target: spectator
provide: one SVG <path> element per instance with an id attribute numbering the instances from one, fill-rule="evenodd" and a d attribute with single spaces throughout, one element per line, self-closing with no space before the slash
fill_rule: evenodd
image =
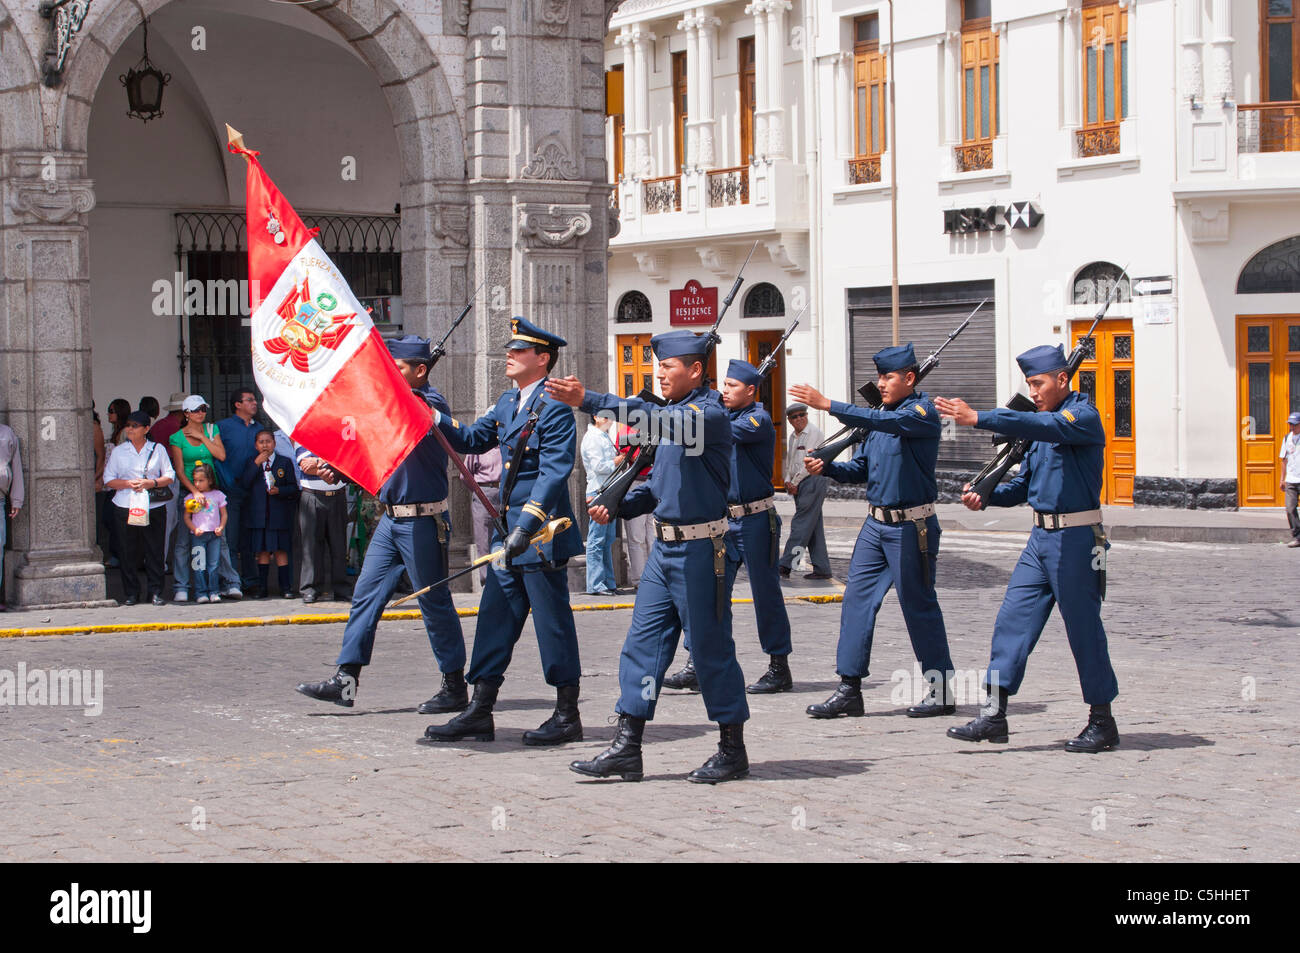
<path id="1" fill-rule="evenodd" d="M 291 522 L 291 529 L 297 529 L 297 512 L 301 502 L 301 490 L 303 475 L 296 458 L 297 456 L 293 442 L 287 433 L 282 429 L 276 428 L 274 432 L 276 453 L 281 455 L 293 462 L 295 485 L 300 490 L 299 497 L 295 500 L 293 518 Z M 298 581 L 299 569 L 302 564 L 302 544 L 301 533 L 291 531 L 292 543 L 288 565 L 291 583 Z M 297 594 L 297 585 L 290 586 Z"/>
<path id="2" fill-rule="evenodd" d="M 156 606 L 165 605 L 161 596 L 164 576 L 164 558 L 163 539 L 165 524 L 161 510 L 167 500 L 149 498 L 149 490 L 167 487 L 174 483 L 175 473 L 167 454 L 158 444 L 146 439 L 151 420 L 146 412 L 138 411 L 129 416 L 125 432 L 127 439 L 113 450 L 105 469 L 105 485 L 116 491 L 113 498 L 114 514 L 123 548 L 123 556 L 120 567 L 125 605 L 135 605 L 141 596 L 137 567 L 143 557 L 147 576 L 149 599 Z M 143 517 L 143 526 L 131 520 Z"/>
<path id="3" fill-rule="evenodd" d="M 92 400 L 92 442 L 95 461 L 95 478 L 94 482 L 95 500 L 95 544 L 100 548 L 101 554 L 106 552 L 108 543 L 107 534 L 103 519 L 103 510 L 106 500 L 106 496 L 102 481 L 103 473 L 106 463 L 106 444 L 101 421 Z"/>
<path id="4" fill-rule="evenodd" d="M 150 419 L 150 427 L 152 427 L 154 420 L 160 415 L 160 406 L 157 398 L 150 396 L 143 396 L 140 401 L 138 410 L 147 414 Z"/>
<path id="5" fill-rule="evenodd" d="M 182 405 L 185 425 L 170 438 L 170 451 L 173 468 L 178 480 L 185 492 L 196 495 L 199 500 L 206 496 L 194 486 L 191 475 L 197 465 L 204 464 L 215 469 L 214 461 L 224 460 L 226 452 L 216 425 L 207 422 L 208 406 L 201 396 L 193 395 L 185 398 Z M 178 495 L 174 543 L 172 549 L 175 602 L 185 602 L 189 599 L 190 574 L 193 540 L 183 513 L 184 504 Z"/>
<path id="6" fill-rule="evenodd" d="M 590 507 L 600 487 L 613 473 L 622 460 L 608 434 L 613 421 L 609 415 L 599 413 L 593 416 L 582 441 L 581 450 L 583 463 L 587 473 L 586 502 Z M 614 575 L 612 547 L 616 525 L 612 520 L 603 524 L 592 519 L 589 523 L 586 545 L 586 592 L 595 595 L 613 595 L 618 591 Z"/>
<path id="7" fill-rule="evenodd" d="M 499 512 L 500 508 L 500 482 L 502 474 L 502 460 L 499 446 L 481 454 L 472 454 L 464 457 L 464 461 L 470 474 L 485 496 Z M 490 552 L 495 526 L 493 518 L 476 494 L 471 493 L 471 512 L 474 541 L 478 557 Z M 480 584 L 485 586 L 487 577 L 487 565 L 479 569 Z"/>
<path id="8" fill-rule="evenodd" d="M 202 552 L 202 558 L 195 561 L 195 579 L 196 603 L 219 603 L 221 599 L 219 592 L 219 573 L 221 542 L 227 518 L 225 495 L 215 488 L 216 478 L 214 469 L 206 463 L 199 463 L 193 469 L 191 479 L 196 491 L 186 498 L 184 512 L 185 525 L 194 542 L 195 556 Z"/>
<path id="9" fill-rule="evenodd" d="M 110 447 L 116 447 L 126 439 L 124 429 L 131 411 L 128 400 L 118 398 L 111 401 L 107 411 L 108 423 L 111 429 L 107 442 Z"/>
<path id="10" fill-rule="evenodd" d="M 182 392 L 175 392 L 171 396 L 167 405 L 167 415 L 158 420 L 151 428 L 148 435 L 150 439 L 165 446 L 169 444 L 171 436 L 183 427 L 185 421 L 183 409 L 183 404 L 188 395 Z"/>
<path id="11" fill-rule="evenodd" d="M 261 597 L 269 596 L 269 564 L 273 555 L 278 569 L 278 582 L 283 598 L 292 598 L 292 587 L 288 564 L 288 555 L 292 545 L 291 537 L 298 494 L 293 461 L 275 452 L 275 438 L 272 431 L 263 428 L 255 437 L 256 455 L 246 466 L 240 481 L 247 494 L 246 519 L 250 536 L 250 545 L 256 556 Z"/>
<path id="12" fill-rule="evenodd" d="M 1291 548 L 1300 548 L 1300 516 L 1297 512 L 1297 502 L 1300 497 L 1300 412 L 1292 412 L 1288 417 L 1289 432 L 1284 438 L 1279 457 L 1285 460 L 1285 472 L 1281 487 L 1284 491 L 1287 516 L 1293 538 L 1286 544 Z"/>
<path id="13" fill-rule="evenodd" d="M 323 460 L 300 446 L 295 446 L 296 462 L 302 473 L 298 511 L 298 533 L 301 549 L 300 594 L 304 603 L 311 604 L 331 593 L 338 601 L 351 601 L 351 586 L 347 574 L 348 539 L 347 534 L 347 483 Z"/>
<path id="14" fill-rule="evenodd" d="M 822 517 L 823 504 L 828 487 L 828 478 L 821 475 L 812 475 L 804 468 L 804 458 L 825 438 L 819 428 L 809 422 L 807 405 L 792 402 L 787 409 L 786 416 L 792 428 L 784 464 L 785 489 L 795 498 L 796 510 L 779 566 L 780 576 L 790 576 L 795 548 L 803 548 L 809 555 L 814 570 L 804 578 L 825 579 L 832 577 Z"/>
<path id="15" fill-rule="evenodd" d="M 24 502 L 24 484 L 18 438 L 12 429 L 0 423 L 0 584 L 4 579 L 3 565 L 4 559 L 4 548 L 7 540 L 6 519 L 15 519 Z M 0 611 L 5 611 L 6 607 L 4 602 L 0 602 Z"/>
<path id="16" fill-rule="evenodd" d="M 257 455 L 253 444 L 261 427 L 254 419 L 258 411 L 258 402 L 255 392 L 247 387 L 235 391 L 231 398 L 232 415 L 217 423 L 227 454 L 226 460 L 217 464 L 218 477 L 227 494 L 228 518 L 226 537 L 234 568 L 238 573 L 240 587 L 251 594 L 258 584 L 242 511 L 249 496 L 241 481 L 246 466 Z"/>
<path id="17" fill-rule="evenodd" d="M 622 519 L 623 540 L 629 563 L 628 581 L 632 588 L 638 587 L 641 576 L 649 557 L 652 542 L 651 525 L 651 514 Z M 629 452 L 640 454 L 641 446 L 631 439 L 632 428 L 619 423 L 616 449 L 619 454 L 625 455 Z M 640 488 L 648 481 L 652 467 L 647 466 L 636 474 L 630 492 Z"/>
<path id="18" fill-rule="evenodd" d="M 113 508 L 111 501 L 114 492 L 104 487 L 102 517 L 108 542 L 107 563 L 108 568 L 116 568 L 120 566 L 122 550 Z M 107 418 L 110 431 L 106 445 L 106 462 L 113 449 L 126 440 L 124 429 L 131 411 L 129 402 L 121 398 L 116 398 L 108 404 Z"/>

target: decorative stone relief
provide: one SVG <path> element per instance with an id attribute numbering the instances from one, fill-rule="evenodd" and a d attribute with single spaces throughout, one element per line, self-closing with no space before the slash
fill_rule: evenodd
<path id="1" fill-rule="evenodd" d="M 1184 218 L 1189 235 L 1193 243 L 1220 243 L 1228 241 L 1230 224 L 1229 203 L 1225 200 L 1190 201 L 1186 207 Z"/>
<path id="2" fill-rule="evenodd" d="M 570 159 L 566 150 L 557 138 L 551 137 L 540 144 L 535 151 L 531 160 L 520 173 L 522 178 L 548 180 L 575 180 L 579 178 L 577 164 Z"/>
<path id="3" fill-rule="evenodd" d="M 784 270 L 793 274 L 800 273 L 806 269 L 800 262 L 807 250 L 808 241 L 806 236 L 800 235 L 782 235 L 781 237 L 764 241 L 764 245 L 773 263 Z"/>
<path id="4" fill-rule="evenodd" d="M 640 271 L 648 277 L 657 282 L 665 282 L 669 279 L 667 273 L 669 262 L 668 254 L 658 253 L 637 250 L 633 252 Z"/>
<path id="5" fill-rule="evenodd" d="M 469 209 L 463 205 L 436 205 L 433 210 L 434 214 L 433 231 L 436 238 L 440 241 L 443 248 L 457 247 L 466 248 L 469 244 Z"/>
<path id="6" fill-rule="evenodd" d="M 546 205 L 528 203 L 519 206 L 519 236 L 524 239 L 531 239 L 538 244 L 551 247 L 561 247 L 588 233 L 592 227 L 591 205 L 552 204 Z"/>
<path id="7" fill-rule="evenodd" d="M 570 0 L 542 0 L 541 29 L 546 35 L 557 37 L 564 35 L 568 24 L 570 13 Z"/>
<path id="8" fill-rule="evenodd" d="M 21 215 L 26 215 L 32 220 L 50 224 L 58 224 L 90 211 L 96 203 L 91 180 L 43 180 L 39 178 L 14 179 L 10 185 L 11 192 L 9 200 L 10 208 Z"/>
<path id="9" fill-rule="evenodd" d="M 734 274 L 735 264 L 735 255 L 733 249 L 716 246 L 698 246 L 696 250 L 702 265 L 709 271 L 719 277 L 730 276 Z"/>

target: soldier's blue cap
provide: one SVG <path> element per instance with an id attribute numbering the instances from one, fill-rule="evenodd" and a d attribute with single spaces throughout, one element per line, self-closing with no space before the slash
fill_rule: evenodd
<path id="1" fill-rule="evenodd" d="M 906 344 L 888 347 L 881 350 L 874 355 L 873 359 L 879 374 L 883 374 L 900 371 L 904 371 L 916 365 L 917 363 L 912 342 Z"/>
<path id="2" fill-rule="evenodd" d="M 1042 374 L 1048 374 L 1063 370 L 1067 367 L 1067 360 L 1062 344 L 1036 346 L 1019 355 L 1016 359 L 1023 374 L 1027 377 Z"/>
<path id="3" fill-rule="evenodd" d="M 567 342 L 563 339 L 540 328 L 523 317 L 517 316 L 511 319 L 511 336 L 507 345 L 507 349 L 525 349 L 538 347 L 559 348 L 566 346 Z"/>
<path id="4" fill-rule="evenodd" d="M 748 362 L 736 359 L 732 359 L 729 363 L 725 377 L 736 380 L 746 385 L 758 386 L 762 383 L 762 378 L 755 367 Z"/>
<path id="5" fill-rule="evenodd" d="M 706 350 L 706 341 L 704 337 L 687 330 L 675 330 L 653 336 L 650 343 L 655 356 L 661 360 L 668 358 L 678 358 L 690 356 L 703 356 Z"/>
<path id="6" fill-rule="evenodd" d="M 395 359 L 426 362 L 430 359 L 431 343 L 429 339 L 420 337 L 416 335 L 406 335 L 400 337 L 387 339 L 385 343 L 391 356 Z"/>

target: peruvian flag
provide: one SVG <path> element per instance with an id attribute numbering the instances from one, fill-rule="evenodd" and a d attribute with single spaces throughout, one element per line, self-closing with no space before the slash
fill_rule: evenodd
<path id="1" fill-rule="evenodd" d="M 314 229 L 308 229 L 262 168 L 254 152 L 245 148 L 241 135 L 227 125 L 230 151 L 247 159 L 247 223 L 253 368 L 267 412 L 292 438 L 374 495 L 431 427 L 431 411 L 402 378 L 368 314 L 316 240 Z"/>

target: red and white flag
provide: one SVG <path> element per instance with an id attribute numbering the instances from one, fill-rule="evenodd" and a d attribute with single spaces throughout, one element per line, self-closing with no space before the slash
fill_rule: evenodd
<path id="1" fill-rule="evenodd" d="M 262 168 L 254 152 L 245 148 L 240 134 L 227 125 L 230 151 L 247 159 L 247 224 L 253 369 L 267 412 L 292 439 L 340 470 L 374 495 L 431 427 L 431 412 L 403 380 L 368 314 L 316 240 L 314 229 L 308 229 Z"/>

